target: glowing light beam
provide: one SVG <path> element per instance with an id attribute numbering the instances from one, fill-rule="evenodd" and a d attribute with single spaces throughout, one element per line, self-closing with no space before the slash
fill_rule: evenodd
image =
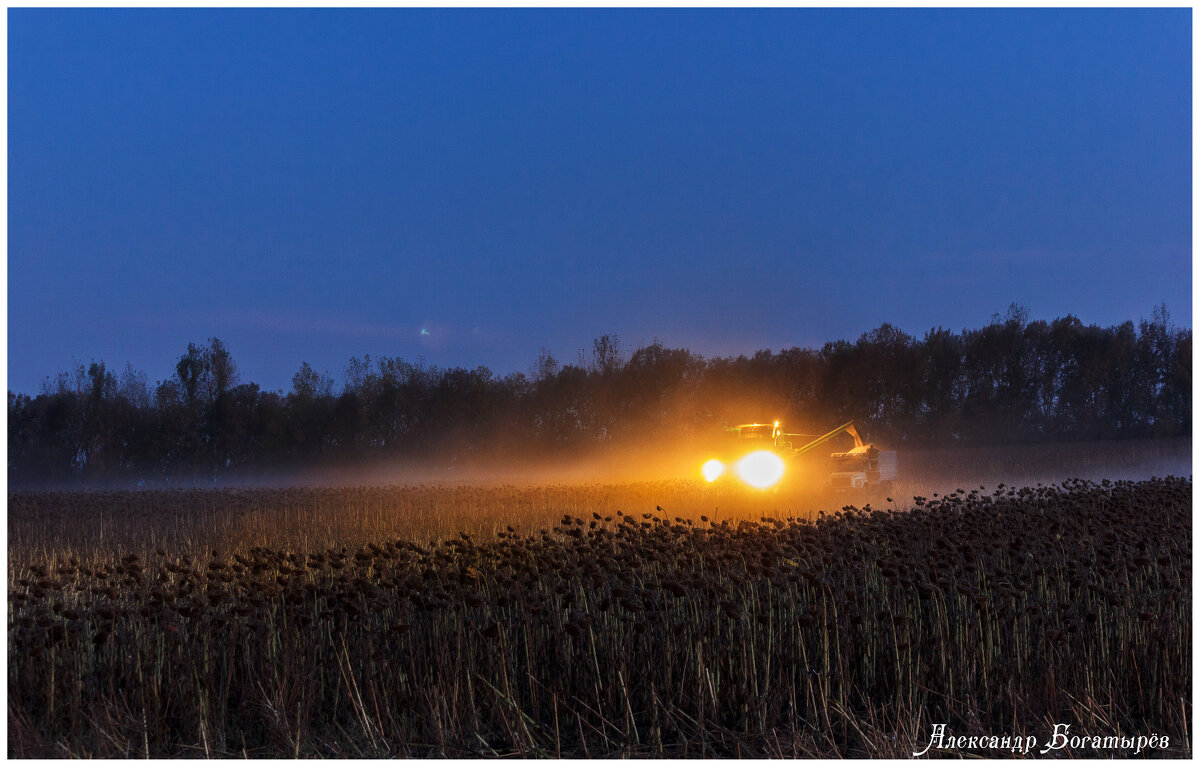
<path id="1" fill-rule="evenodd" d="M 701 468 L 701 472 L 707 482 L 713 482 L 725 472 L 725 465 L 720 461 L 716 459 L 712 459 L 704 463 Z"/>
<path id="2" fill-rule="evenodd" d="M 766 450 L 759 450 L 751 453 L 742 458 L 735 466 L 735 470 L 740 478 L 748 484 L 759 489 L 765 489 L 777 483 L 783 476 L 785 467 L 782 458 Z"/>

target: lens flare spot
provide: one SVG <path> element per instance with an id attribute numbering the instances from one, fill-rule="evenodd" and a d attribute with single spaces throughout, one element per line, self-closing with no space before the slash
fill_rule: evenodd
<path id="1" fill-rule="evenodd" d="M 713 482 L 723 474 L 725 470 L 725 465 L 720 461 L 716 459 L 711 459 L 702 465 L 701 472 L 707 482 Z"/>
<path id="2" fill-rule="evenodd" d="M 770 487 L 778 482 L 784 474 L 784 462 L 780 457 L 766 450 L 751 452 L 741 459 L 735 466 L 738 476 L 749 485 L 762 489 Z"/>

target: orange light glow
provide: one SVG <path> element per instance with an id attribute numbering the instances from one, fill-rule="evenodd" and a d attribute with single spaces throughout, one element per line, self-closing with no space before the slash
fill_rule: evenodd
<path id="1" fill-rule="evenodd" d="M 702 465 L 701 472 L 707 482 L 713 482 L 723 474 L 725 470 L 725 465 L 720 461 L 716 459 L 711 459 Z"/>
<path id="2" fill-rule="evenodd" d="M 761 489 L 770 487 L 778 482 L 784 474 L 784 462 L 780 457 L 769 451 L 763 450 L 750 453 L 741 459 L 735 466 L 738 476 L 749 485 Z"/>

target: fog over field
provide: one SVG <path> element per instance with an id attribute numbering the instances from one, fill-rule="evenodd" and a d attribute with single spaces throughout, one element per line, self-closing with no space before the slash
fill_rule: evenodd
<path id="1" fill-rule="evenodd" d="M 823 455 L 790 463 L 783 479 L 773 488 L 758 491 L 729 476 L 710 484 L 701 478 L 698 467 L 710 453 L 683 446 L 622 452 L 597 450 L 588 458 L 506 460 L 498 456 L 472 463 L 414 463 L 229 477 L 210 483 L 114 483 L 104 487 L 10 493 L 9 522 L 10 553 L 66 547 L 75 551 L 147 550 L 159 544 L 187 548 L 267 545 L 305 548 L 363 544 L 384 536 L 436 541 L 463 532 L 489 537 L 509 525 L 524 530 L 540 530 L 563 513 L 613 515 L 617 510 L 658 513 L 660 507 L 671 517 L 752 520 L 771 513 L 806 519 L 850 505 L 899 510 L 913 508 L 913 498 L 952 494 L 954 490 L 1059 484 L 1069 479 L 1112 480 L 1192 475 L 1190 439 L 1120 441 L 978 448 L 899 451 L 899 477 L 891 487 L 850 491 L 830 489 Z"/>
<path id="2" fill-rule="evenodd" d="M 576 450 L 560 457 L 529 455 L 521 458 L 518 446 L 503 446 L 486 451 L 472 450 L 465 458 L 375 460 L 352 466 L 315 466 L 302 470 L 229 472 L 206 480 L 199 478 L 132 479 L 59 485 L 32 483 L 30 489 L 115 489 L 215 487 L 297 487 L 398 486 L 428 484 L 465 485 L 613 484 L 667 480 L 700 480 L 700 466 L 712 451 L 676 438 L 673 445 L 665 439 L 623 449 Z M 1172 476 L 1188 477 L 1194 472 L 1190 438 L 1170 438 L 994 446 L 898 449 L 899 488 L 933 492 L 960 484 L 1015 485 L 1050 484 L 1072 478 L 1117 480 Z M 827 478 L 822 475 L 823 456 L 835 447 L 789 464 L 787 487 L 793 491 L 819 492 Z"/>

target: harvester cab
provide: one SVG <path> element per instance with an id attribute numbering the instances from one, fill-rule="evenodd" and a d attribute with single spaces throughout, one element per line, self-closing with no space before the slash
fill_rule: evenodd
<path id="1" fill-rule="evenodd" d="M 851 420 L 824 434 L 818 435 L 783 432 L 779 420 L 771 423 L 752 423 L 724 428 L 737 439 L 735 452 L 740 456 L 732 464 L 733 473 L 745 483 L 763 489 L 775 486 L 787 471 L 788 466 L 799 458 L 842 434 L 847 434 L 853 439 L 854 447 L 848 451 L 831 453 L 826 462 L 828 475 L 827 486 L 834 489 L 868 489 L 890 486 L 897 478 L 896 451 L 879 449 L 875 445 L 863 442 Z M 701 473 L 710 483 L 730 473 L 725 462 L 714 458 L 702 465 Z"/>

